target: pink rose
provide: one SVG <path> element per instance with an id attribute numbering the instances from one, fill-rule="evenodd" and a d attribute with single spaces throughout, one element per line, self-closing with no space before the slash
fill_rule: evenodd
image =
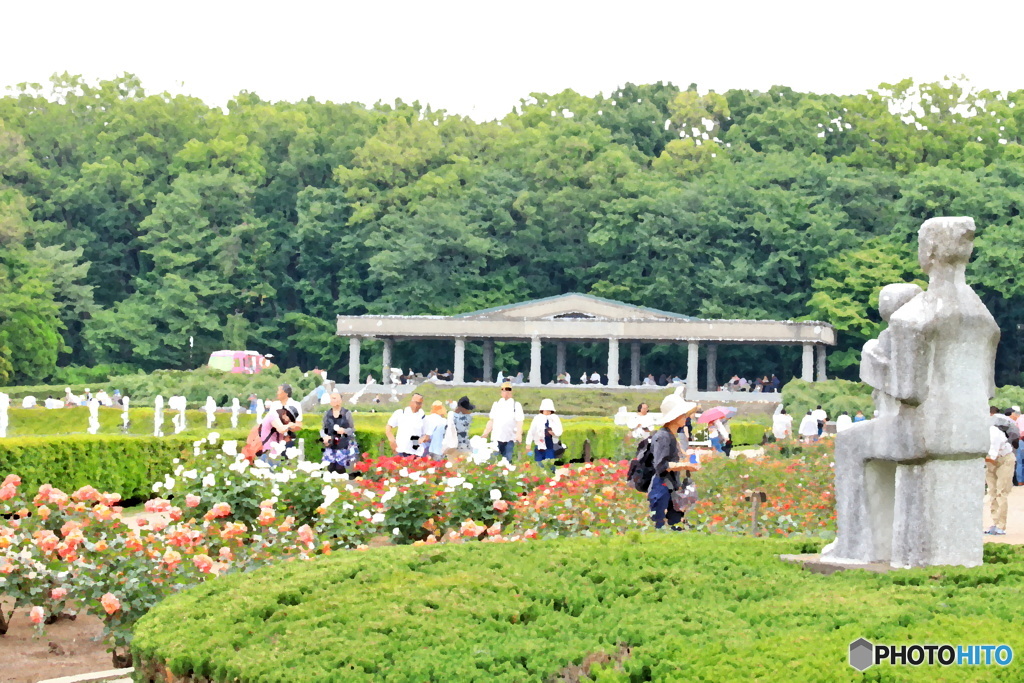
<path id="1" fill-rule="evenodd" d="M 43 623 L 45 614 L 43 608 L 39 606 L 34 606 L 30 611 L 30 620 L 33 624 L 38 625 Z"/>
<path id="2" fill-rule="evenodd" d="M 163 554 L 162 561 L 166 566 L 169 571 L 174 571 L 180 563 L 182 559 L 181 553 L 169 549 Z"/>
<path id="3" fill-rule="evenodd" d="M 268 526 L 275 521 L 275 514 L 273 510 L 269 509 L 262 509 L 260 513 L 257 518 L 257 522 L 262 526 Z"/>
<path id="4" fill-rule="evenodd" d="M 214 564 L 213 561 L 208 555 L 202 554 L 198 554 L 192 559 L 195 565 L 202 573 L 211 573 Z"/>
<path id="5" fill-rule="evenodd" d="M 0 487 L 0 500 L 10 500 L 15 496 L 17 492 L 17 488 L 12 484 L 5 484 Z"/>
<path id="6" fill-rule="evenodd" d="M 108 615 L 112 615 L 121 609 L 121 604 L 118 598 L 113 594 L 108 592 L 101 597 L 100 601 L 102 606 Z"/>
<path id="7" fill-rule="evenodd" d="M 11 485 L 16 487 L 22 484 L 22 479 L 17 475 L 9 474 L 0 485 L 4 486 Z"/>
<path id="8" fill-rule="evenodd" d="M 201 502 L 201 497 L 193 494 L 186 494 L 186 506 L 190 508 L 194 508 L 198 506 Z"/>
<path id="9" fill-rule="evenodd" d="M 93 487 L 88 485 L 80 488 L 72 494 L 72 499 L 77 502 L 94 501 L 98 501 L 100 498 L 100 493 Z"/>
<path id="10" fill-rule="evenodd" d="M 51 590 L 51 599 L 58 601 L 63 600 L 67 596 L 68 592 L 66 588 L 62 587 L 58 587 Z"/>
<path id="11" fill-rule="evenodd" d="M 204 519 L 208 521 L 222 517 L 230 516 L 231 512 L 231 508 L 229 504 L 224 502 L 218 502 L 204 515 Z"/>
<path id="12" fill-rule="evenodd" d="M 493 509 L 499 512 L 507 512 L 509 505 L 507 501 L 500 499 L 493 502 Z"/>
<path id="13" fill-rule="evenodd" d="M 117 493 L 103 493 L 100 495 L 99 502 L 108 507 L 112 507 L 121 501 L 121 495 Z"/>
<path id="14" fill-rule="evenodd" d="M 314 543 L 314 534 L 309 525 L 302 525 L 298 530 L 298 537 L 300 541 L 310 546 Z"/>
<path id="15" fill-rule="evenodd" d="M 146 512 L 153 513 L 161 513 L 169 511 L 171 506 L 169 501 L 160 498 L 156 498 L 145 502 L 145 508 Z"/>

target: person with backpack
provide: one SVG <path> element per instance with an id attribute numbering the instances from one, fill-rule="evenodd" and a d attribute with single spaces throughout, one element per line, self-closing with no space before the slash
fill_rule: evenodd
<path id="1" fill-rule="evenodd" d="M 343 475 L 347 472 L 347 468 L 354 464 L 358 458 L 358 446 L 355 439 L 354 421 L 351 412 L 343 406 L 342 396 L 339 392 L 335 391 L 329 395 L 330 408 L 324 413 L 320 435 L 324 445 L 322 462 L 327 464 L 327 471 Z"/>
<path id="2" fill-rule="evenodd" d="M 297 412 L 292 406 L 272 411 L 265 417 L 261 423 L 253 427 L 242 450 L 242 455 L 251 462 L 258 458 L 271 465 L 275 464 L 268 454 L 273 450 L 275 457 L 283 451 L 287 445 L 291 432 L 289 427 L 296 421 Z"/>
<path id="3" fill-rule="evenodd" d="M 661 529 L 667 521 L 672 530 L 680 530 L 684 512 L 675 509 L 672 503 L 672 492 L 684 491 L 684 483 L 680 478 L 679 472 L 693 470 L 695 466 L 690 465 L 683 456 L 689 442 L 680 443 L 679 435 L 686 422 L 686 418 L 696 412 L 698 405 L 673 394 L 666 397 L 661 404 L 661 428 L 652 435 L 650 443 L 650 458 L 653 473 L 647 495 L 652 518 L 657 529 Z"/>

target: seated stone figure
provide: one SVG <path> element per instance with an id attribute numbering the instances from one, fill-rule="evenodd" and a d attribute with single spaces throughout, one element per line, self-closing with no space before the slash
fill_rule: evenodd
<path id="1" fill-rule="evenodd" d="M 890 326 L 863 349 L 861 378 L 873 387 L 878 418 L 855 424 L 836 437 L 836 467 L 837 539 L 823 550 L 822 558 L 836 562 L 888 562 L 898 567 L 950 564 L 973 566 L 982 562 L 983 459 L 988 447 L 986 413 L 989 398 L 994 394 L 994 360 L 999 331 L 989 311 L 965 281 L 965 268 L 973 248 L 974 224 L 970 218 L 938 218 L 927 221 L 919 231 L 919 261 L 930 282 L 927 292 L 908 284 L 889 285 L 882 290 L 878 309 Z"/>

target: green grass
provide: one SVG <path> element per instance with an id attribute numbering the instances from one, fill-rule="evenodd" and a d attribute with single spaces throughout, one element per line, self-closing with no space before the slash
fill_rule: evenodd
<path id="1" fill-rule="evenodd" d="M 633 533 L 624 537 L 567 539 L 498 545 L 475 543 L 458 546 L 398 547 L 337 554 L 307 562 L 289 562 L 252 573 L 222 577 L 166 599 L 138 623 L 133 642 L 137 681 L 164 680 L 165 663 L 175 675 L 197 681 L 554 681 L 577 665 L 630 649 L 621 664 L 591 667 L 589 681 L 851 681 L 1020 680 L 1019 667 L 873 667 L 864 676 L 847 665 L 849 643 L 862 636 L 875 643 L 1007 644 L 1024 652 L 1024 617 L 1013 598 L 1022 587 L 1021 551 L 1008 546 L 986 548 L 987 566 L 971 569 L 947 567 L 877 574 L 853 570 L 824 577 L 777 560 L 775 555 L 815 549 L 804 542 L 688 534 Z"/>

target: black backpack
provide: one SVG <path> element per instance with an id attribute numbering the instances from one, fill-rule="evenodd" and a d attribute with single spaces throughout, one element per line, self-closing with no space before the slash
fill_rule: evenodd
<path id="1" fill-rule="evenodd" d="M 638 442 L 636 456 L 630 462 L 626 477 L 627 483 L 638 491 L 646 493 L 655 474 L 653 463 L 653 453 L 650 436 Z"/>

